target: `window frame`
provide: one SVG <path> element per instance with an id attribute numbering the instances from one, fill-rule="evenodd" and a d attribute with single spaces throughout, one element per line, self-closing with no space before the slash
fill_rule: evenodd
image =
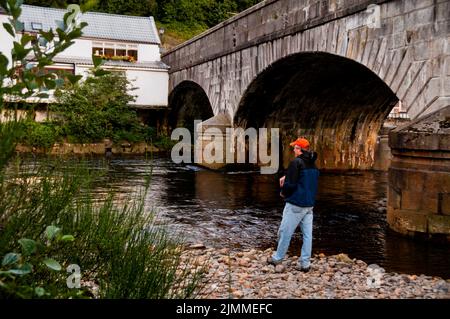
<path id="1" fill-rule="evenodd" d="M 100 49 L 101 51 L 97 56 L 106 56 L 106 50 L 113 50 L 113 54 L 112 57 L 124 56 L 128 57 L 133 58 L 134 62 L 138 62 L 139 55 L 138 51 L 139 46 L 136 44 L 120 43 L 104 41 L 103 42 L 97 41 L 92 41 L 92 55 L 96 55 L 94 49 Z M 118 50 L 125 51 L 125 55 L 121 54 L 117 54 Z M 133 54 L 128 53 L 132 50 Z M 112 56 L 109 53 L 108 56 Z"/>

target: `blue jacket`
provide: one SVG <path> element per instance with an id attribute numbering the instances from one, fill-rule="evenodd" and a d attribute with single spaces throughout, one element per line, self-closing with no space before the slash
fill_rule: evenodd
<path id="1" fill-rule="evenodd" d="M 318 183 L 319 171 L 315 165 L 315 161 L 317 158 L 317 153 L 314 153 L 303 150 L 301 155 L 295 158 L 290 164 L 287 171 L 285 181 L 281 191 L 282 195 L 285 197 L 285 201 L 297 206 L 304 207 L 310 207 L 314 206 L 318 187 Z"/>

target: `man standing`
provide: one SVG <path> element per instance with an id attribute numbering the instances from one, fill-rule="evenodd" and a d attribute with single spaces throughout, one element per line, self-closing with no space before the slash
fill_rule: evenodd
<path id="1" fill-rule="evenodd" d="M 276 251 L 268 262 L 273 265 L 281 263 L 288 249 L 292 235 L 299 224 L 303 235 L 303 241 L 300 258 L 298 262 L 298 269 L 303 272 L 308 272 L 310 269 L 310 260 L 312 248 L 312 234 L 313 208 L 318 187 L 318 183 L 319 171 L 315 165 L 315 161 L 317 157 L 317 153 L 309 151 L 310 144 L 305 138 L 299 138 L 290 144 L 294 149 L 295 158 L 288 167 L 287 174 L 280 179 L 281 195 L 286 202 L 280 227 L 278 233 L 278 245 Z"/>

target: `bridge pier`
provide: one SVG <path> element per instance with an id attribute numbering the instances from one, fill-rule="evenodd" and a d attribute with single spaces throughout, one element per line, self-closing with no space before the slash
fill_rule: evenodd
<path id="1" fill-rule="evenodd" d="M 226 160 L 226 155 L 225 142 L 227 134 L 226 129 L 231 127 L 231 121 L 227 115 L 221 113 L 202 122 L 195 128 L 196 132 L 195 149 L 196 147 L 194 161 L 201 166 L 211 169 L 216 170 L 224 169 L 226 165 L 225 158 Z M 217 152 L 221 153 L 222 161 L 218 161 L 210 162 L 204 158 L 205 149 L 214 139 L 217 142 L 216 146 L 224 146 L 221 148 L 214 148 L 212 153 L 214 156 L 219 155 Z M 212 134 L 211 129 L 215 130 L 218 134 Z"/>
<path id="2" fill-rule="evenodd" d="M 413 122 L 405 127 L 400 127 L 390 132 L 389 141 L 393 156 L 389 172 L 387 212 L 387 219 L 390 227 L 394 230 L 405 235 L 430 238 L 437 237 L 450 242 L 450 106 Z"/>

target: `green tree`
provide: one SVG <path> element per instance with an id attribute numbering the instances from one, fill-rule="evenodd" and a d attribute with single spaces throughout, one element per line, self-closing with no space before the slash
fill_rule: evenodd
<path id="1" fill-rule="evenodd" d="M 237 5 L 237 9 L 239 12 L 244 10 L 262 1 L 263 0 L 237 0 L 239 1 L 235 1 Z"/>
<path id="2" fill-rule="evenodd" d="M 110 138 L 116 141 L 123 139 L 127 139 L 133 141 L 142 140 L 143 126 L 140 124 L 136 112 L 128 105 L 136 99 L 129 94 L 127 88 L 130 88 L 130 83 L 127 79 L 125 74 L 121 72 L 112 72 L 108 74 L 100 76 L 95 76 L 95 70 L 85 81 L 56 92 L 58 103 L 51 108 L 59 115 L 65 135 L 69 136 L 77 142 L 95 142 L 100 141 L 105 138 Z"/>
<path id="3" fill-rule="evenodd" d="M 108 13 L 121 14 L 127 15 L 146 16 L 151 16 L 156 14 L 157 8 L 157 4 L 156 0 L 126 0 L 128 1 L 120 0 L 111 0 L 107 1 L 99 1 L 95 7 L 94 5 L 94 10 L 100 11 Z"/>
<path id="4" fill-rule="evenodd" d="M 27 4 L 32 5 L 48 7 L 59 8 L 65 9 L 69 4 L 78 4 L 82 10 L 83 11 L 94 10 L 98 6 L 99 0 L 79 0 L 75 1 L 71 0 L 67 1 L 68 0 L 25 0 L 24 2 Z"/>

